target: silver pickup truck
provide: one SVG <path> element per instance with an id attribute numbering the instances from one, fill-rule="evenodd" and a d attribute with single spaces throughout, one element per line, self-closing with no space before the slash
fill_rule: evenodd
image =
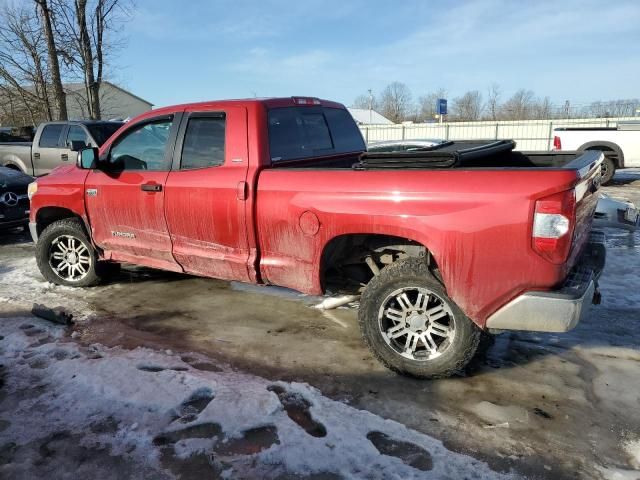
<path id="1" fill-rule="evenodd" d="M 16 169 L 33 176 L 41 176 L 47 174 L 57 166 L 70 161 L 74 163 L 75 157 L 72 153 L 88 146 L 99 147 L 117 130 L 122 126 L 124 122 L 108 121 L 62 121 L 60 122 L 48 122 L 40 124 L 35 134 L 33 142 L 20 142 L 0 143 L 0 166 Z"/>

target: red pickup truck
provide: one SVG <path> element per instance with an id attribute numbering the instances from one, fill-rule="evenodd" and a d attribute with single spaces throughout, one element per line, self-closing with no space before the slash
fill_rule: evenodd
<path id="1" fill-rule="evenodd" d="M 122 127 L 100 148 L 81 150 L 77 165 L 61 167 L 31 185 L 30 230 L 36 244 L 37 263 L 44 277 L 54 283 L 83 287 L 97 284 L 119 261 L 203 276 L 288 287 L 310 294 L 360 295 L 359 320 L 364 339 L 375 356 L 394 371 L 425 378 L 450 375 L 460 370 L 474 355 L 482 334 L 505 330 L 566 331 L 575 325 L 588 304 L 598 297 L 597 280 L 605 261 L 601 237 L 591 232 L 602 160 L 601 152 L 516 152 L 511 141 L 480 145 L 449 142 L 412 152 L 367 153 L 361 134 L 344 105 L 314 98 L 297 97 L 206 102 L 168 107 L 147 112 Z"/>

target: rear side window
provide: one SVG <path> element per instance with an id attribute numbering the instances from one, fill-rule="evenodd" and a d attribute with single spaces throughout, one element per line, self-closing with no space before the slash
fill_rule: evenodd
<path id="1" fill-rule="evenodd" d="M 343 152 L 362 151 L 366 150 L 362 135 L 353 118 L 347 110 L 332 108 L 325 108 L 324 113 L 330 128 L 333 140 L 336 150 Z"/>
<path id="2" fill-rule="evenodd" d="M 44 127 L 39 142 L 39 146 L 43 148 L 53 148 L 58 147 L 61 134 L 64 128 L 64 124 L 52 124 Z"/>
<path id="3" fill-rule="evenodd" d="M 181 169 L 193 169 L 204 168 L 223 165 L 225 157 L 225 119 L 223 115 L 218 115 L 211 117 L 193 117 L 189 119 L 186 130 L 184 140 L 181 159 Z"/>
<path id="4" fill-rule="evenodd" d="M 76 141 L 77 142 L 84 142 L 85 146 L 90 143 L 86 133 L 82 127 L 75 125 L 70 125 L 67 135 L 67 145 L 70 145 L 70 142 Z"/>
<path id="5" fill-rule="evenodd" d="M 350 114 L 345 110 L 341 109 L 317 107 L 287 107 L 270 109 L 268 114 L 270 153 L 272 162 L 309 158 L 310 157 L 364 151 L 365 147 L 361 134 Z"/>

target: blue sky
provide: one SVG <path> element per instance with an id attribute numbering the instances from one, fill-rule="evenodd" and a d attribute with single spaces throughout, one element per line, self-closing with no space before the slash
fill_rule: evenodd
<path id="1" fill-rule="evenodd" d="M 207 99 L 303 95 L 333 99 L 347 104 L 370 87 L 376 94 L 392 81 L 406 82 L 416 97 L 442 87 L 449 91 L 449 99 L 475 88 L 485 93 L 491 82 L 500 84 L 505 98 L 519 88 L 526 88 L 557 103 L 640 97 L 640 1 L 543 1 L 496 0 L 460 1 L 411 0 L 397 1 L 354 0 L 250 1 L 234 0 L 137 0 L 133 18 L 124 26 L 128 42 L 119 53 L 113 80 L 158 106 Z"/>

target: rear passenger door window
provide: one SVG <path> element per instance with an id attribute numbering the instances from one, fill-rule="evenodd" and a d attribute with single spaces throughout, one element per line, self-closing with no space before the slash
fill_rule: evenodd
<path id="1" fill-rule="evenodd" d="M 57 148 L 59 145 L 60 137 L 65 126 L 64 124 L 52 124 L 44 127 L 40 137 L 39 143 L 39 147 L 44 148 Z"/>
<path id="2" fill-rule="evenodd" d="M 190 116 L 185 132 L 181 155 L 180 169 L 185 170 L 205 168 L 219 166 L 223 164 L 225 159 L 225 118 L 224 114 L 215 114 L 206 116 Z"/>
<path id="3" fill-rule="evenodd" d="M 83 142 L 85 146 L 89 146 L 90 142 L 86 132 L 83 128 L 77 125 L 70 125 L 69 129 L 67 134 L 65 146 L 69 148 L 72 144 L 72 142 Z"/>

